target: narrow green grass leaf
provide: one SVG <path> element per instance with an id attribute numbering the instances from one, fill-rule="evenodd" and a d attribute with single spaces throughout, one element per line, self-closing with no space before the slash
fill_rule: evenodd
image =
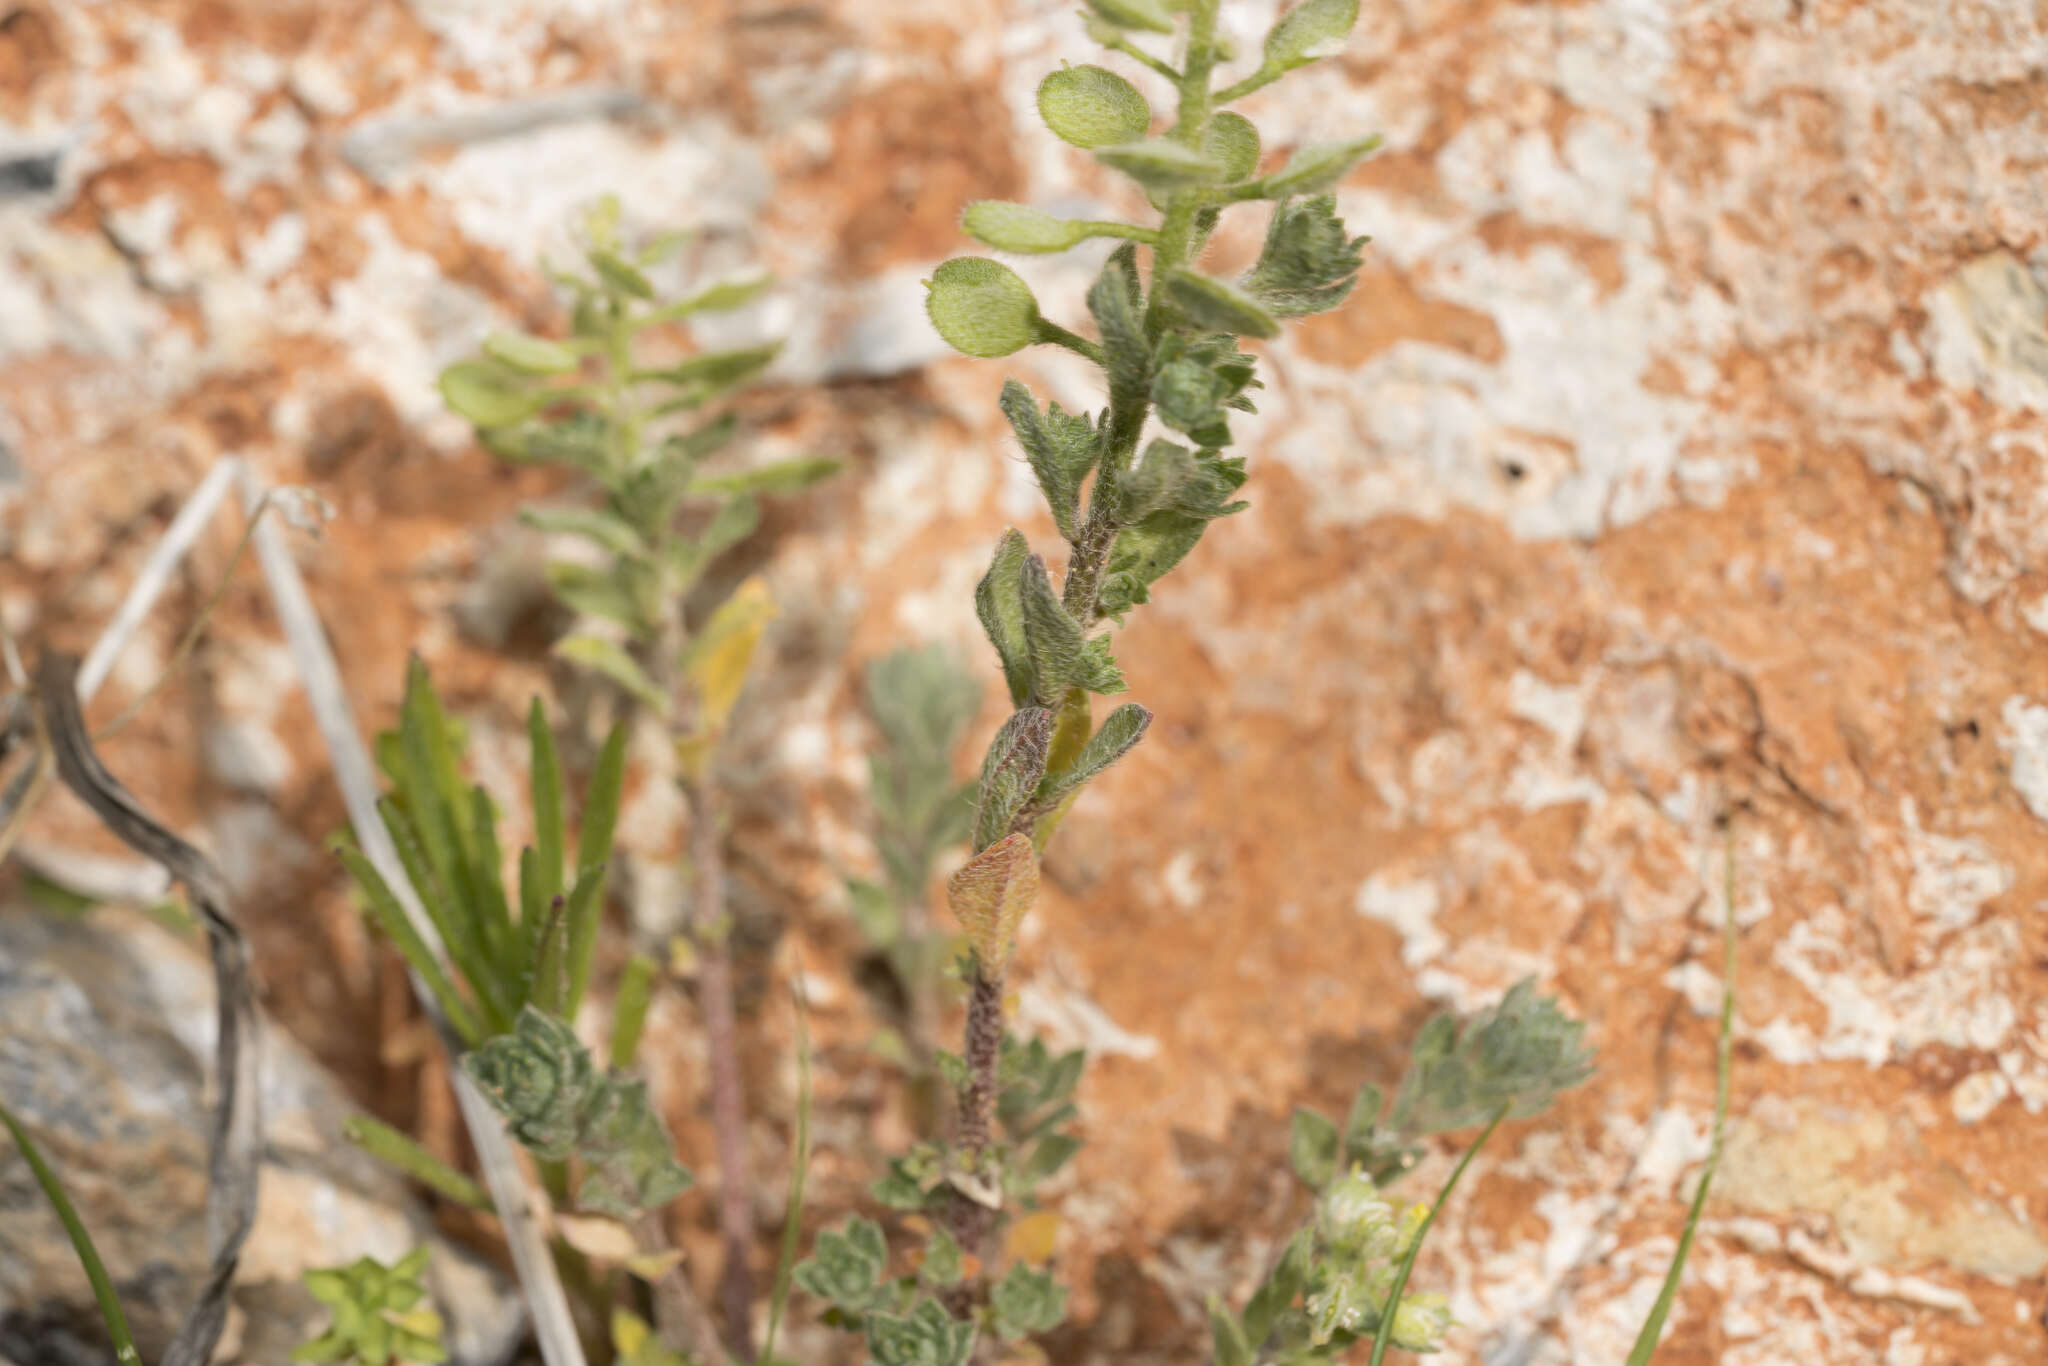
<path id="1" fill-rule="evenodd" d="M 142 1366 L 142 1360 L 110 1278 L 87 1231 L 57 1177 L 31 1139 L 4 1105 L 0 1105 L 0 1123 L 5 1125 L 70 1237 L 74 1250 L 90 1282 L 120 1366 Z"/>
<path id="2" fill-rule="evenodd" d="M 811 1078 L 811 1050 L 806 1003 L 800 979 L 792 979 L 791 992 L 795 1009 L 798 1086 L 795 1139 L 787 1209 L 771 1295 L 770 1312 L 761 1353 L 756 1359 L 756 1366 L 774 1366 L 773 1350 L 778 1328 L 785 1311 L 801 1241 L 802 1221 L 811 1146 L 812 1089 Z"/>
<path id="3" fill-rule="evenodd" d="M 540 698 L 534 697 L 528 713 L 528 731 L 530 750 L 530 792 L 535 828 L 536 867 L 540 905 L 544 907 L 563 889 L 563 867 L 565 835 L 563 784 L 557 747 Z"/>
<path id="4" fill-rule="evenodd" d="M 1729 831 L 1726 858 L 1723 930 L 1723 989 L 1717 1045 L 1716 1099 L 1710 1149 L 1673 1257 L 1656 1300 L 1629 1353 L 1628 1366 L 1649 1366 L 1679 1289 L 1682 1276 L 1722 1153 L 1731 1086 L 1733 1029 L 1735 1020 L 1737 953 L 1734 885 L 1735 881 L 1733 831 Z"/>
<path id="5" fill-rule="evenodd" d="M 351 1115 L 343 1124 L 343 1137 L 374 1158 L 401 1171 L 455 1203 L 486 1213 L 494 1210 L 489 1194 L 481 1185 L 437 1157 L 407 1135 L 368 1115 Z"/>
<path id="6" fill-rule="evenodd" d="M 501 979 L 516 978 L 518 942 L 515 937 L 507 894 L 502 875 L 502 855 L 497 838 L 495 812 L 486 790 L 480 785 L 471 788 L 471 821 L 477 844 L 476 880 L 480 918 L 480 937 L 497 968 L 496 976 Z"/>
<path id="7" fill-rule="evenodd" d="M 651 956 L 637 952 L 627 963 L 616 994 L 610 1048 L 610 1067 L 622 1071 L 630 1068 L 635 1058 L 650 1004 L 657 964 Z"/>
<path id="8" fill-rule="evenodd" d="M 1426 1236 L 1435 1218 L 1452 1194 L 1470 1163 L 1508 1113 L 1509 1106 L 1503 1105 L 1497 1109 L 1480 1134 L 1468 1148 L 1447 1180 L 1422 1221 L 1408 1250 L 1400 1263 L 1377 1326 L 1368 1366 L 1380 1366 L 1391 1341 L 1395 1319 L 1403 1293 Z"/>
<path id="9" fill-rule="evenodd" d="M 463 898 L 453 891 L 434 860 L 427 839 L 405 810 L 389 796 L 378 800 L 378 809 L 427 913 L 441 937 L 450 962 L 470 987 L 487 1018 L 485 1034 L 508 1030 L 515 1011 L 511 1008 L 509 991 L 501 984 L 493 962 L 478 937 L 476 924 Z"/>
<path id="10" fill-rule="evenodd" d="M 561 1013 L 565 1019 L 573 1019 L 587 988 L 598 930 L 603 916 L 608 868 L 604 864 L 583 868 L 567 900 L 565 927 L 566 992 Z"/>
<path id="11" fill-rule="evenodd" d="M 371 862 L 357 850 L 343 846 L 336 851 L 362 890 L 372 917 L 436 998 L 451 1024 L 471 1047 L 478 1045 L 487 1034 L 475 1012 L 456 989 L 441 964 L 417 932 L 393 893 Z"/>
<path id="12" fill-rule="evenodd" d="M 623 785 L 626 736 L 624 724 L 613 727 L 598 757 L 583 804 L 577 854 L 577 868 L 581 869 L 607 862 L 610 856 Z"/>

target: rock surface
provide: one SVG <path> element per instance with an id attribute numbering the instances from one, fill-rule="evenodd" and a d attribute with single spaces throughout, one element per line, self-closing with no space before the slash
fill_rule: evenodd
<path id="1" fill-rule="evenodd" d="M 208 1271 L 204 1218 L 214 1001 L 208 961 L 185 940 L 135 913 L 101 910 L 82 920 L 59 920 L 18 903 L 0 910 L 0 1093 L 57 1172 L 109 1270 L 144 1358 L 157 1360 Z M 271 1024 L 261 1039 L 266 1146 L 256 1222 L 242 1259 L 219 1363 L 272 1366 L 326 1326 L 328 1313 L 298 1282 L 303 1272 L 369 1255 L 390 1262 L 424 1241 L 435 1245 L 426 1282 L 448 1320 L 454 1359 L 477 1366 L 506 1361 L 524 1324 L 502 1273 L 443 1239 L 397 1177 L 341 1139 L 341 1124 L 356 1109 L 305 1051 Z M 21 1156 L 8 1144 L 0 1161 L 0 1355 L 26 1363 L 98 1362 L 105 1335 L 71 1244 Z"/>
<path id="2" fill-rule="evenodd" d="M 2048 12 L 2002 0 L 1369 0 L 1348 54 L 1246 102 L 1271 147 L 1377 127 L 1389 145 L 1340 189 L 1346 220 L 1375 240 L 1354 302 L 1271 349 L 1260 418 L 1243 423 L 1254 508 L 1218 530 L 1119 644 L 1133 692 L 1160 720 L 1061 833 L 1019 964 L 1028 1019 L 1100 1051 L 1084 1090 L 1090 1142 L 1065 1197 L 1061 1258 L 1081 1286 L 1061 1361 L 1189 1359 L 1208 1291 L 1240 1292 L 1290 1217 L 1283 1159 L 1288 1105 L 1340 1106 L 1361 1078 L 1389 1079 L 1429 1009 L 1474 1006 L 1534 972 L 1590 1022 L 1602 1074 L 1548 1117 L 1509 1127 L 1471 1173 L 1420 1274 L 1454 1293 L 1453 1358 L 1522 1365 L 1622 1359 L 1668 1258 L 1709 1127 L 1723 818 L 1732 811 L 1742 990 L 1733 1146 L 1660 1362 L 2023 1362 L 2045 1353 L 2048 894 Z M 921 319 L 919 278 L 954 251 L 966 197 L 1102 206 L 1116 185 L 1037 128 L 1030 93 L 1048 67 L 1094 57 L 1066 1 L 167 0 L 149 6 L 20 0 L 0 26 L 0 111 L 22 149 L 0 202 L 0 439 L 22 471 L 5 522 L 8 623 L 74 640 L 101 621 L 176 498 L 225 450 L 325 492 L 340 516 L 303 555 L 365 714 L 388 717 L 408 648 L 431 659 L 511 804 L 523 702 L 546 678 L 503 547 L 511 508 L 542 485 L 493 466 L 438 407 L 432 376 L 491 326 L 554 319 L 535 260 L 575 203 L 615 187 L 643 226 L 705 225 L 704 270 L 761 260 L 785 285 L 732 335 L 788 334 L 781 387 L 749 406 L 767 450 L 850 454 L 854 473 L 770 522 L 779 674 L 755 695 L 735 827 L 755 1002 L 800 963 L 827 1056 L 817 1217 L 842 1210 L 895 1123 L 860 1049 L 874 1022 L 853 983 L 835 870 L 864 859 L 857 663 L 910 637 L 955 641 L 985 665 L 968 591 L 1004 523 L 1051 535 L 992 403 L 1005 371 L 1086 405 L 1085 371 L 1030 353 L 1005 366 L 948 359 Z M 403 982 L 364 937 L 319 846 L 340 816 L 257 594 L 238 587 L 201 665 L 108 753 L 148 802 L 241 861 L 259 959 L 285 1024 L 388 1116 L 455 1143 L 439 1076 L 408 1051 Z M 703 1062 L 687 1005 L 665 997 L 649 1037 L 657 1087 L 704 1167 Z M 762 1183 L 773 1190 L 790 1103 L 786 1019 L 768 1005 L 750 1042 Z M 144 687 L 228 559 L 226 527 L 115 681 Z M 1052 315 L 1074 319 L 1089 261 L 1022 263 Z M 648 856 L 680 848 L 674 804 L 643 790 L 625 829 Z M 1229 31 L 1251 50 L 1273 6 L 1229 4 Z M 672 901 L 677 881 L 653 861 L 634 886 Z M 88 840 L 74 813 L 52 809 L 49 839 Z"/>

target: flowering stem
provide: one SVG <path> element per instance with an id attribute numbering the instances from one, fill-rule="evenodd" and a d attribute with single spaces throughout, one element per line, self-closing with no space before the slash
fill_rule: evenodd
<path id="1" fill-rule="evenodd" d="M 1401 1298 L 1424 1239 L 1436 1216 L 1455 1189 L 1467 1167 L 1506 1115 L 1509 1107 L 1504 1103 L 1495 1112 L 1475 1141 L 1470 1145 L 1445 1183 L 1418 1228 L 1399 1266 L 1376 1329 L 1368 1366 L 1380 1366 L 1391 1342 L 1395 1318 Z"/>

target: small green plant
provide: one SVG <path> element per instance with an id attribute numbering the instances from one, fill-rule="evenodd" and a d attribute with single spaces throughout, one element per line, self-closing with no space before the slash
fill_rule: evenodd
<path id="1" fill-rule="evenodd" d="M 307 1271 L 302 1280 L 309 1292 L 332 1311 L 332 1324 L 326 1332 L 293 1350 L 290 1360 L 299 1363 L 345 1363 L 349 1366 L 401 1366 L 402 1362 L 429 1366 L 449 1359 L 442 1342 L 443 1322 L 427 1299 L 421 1279 L 429 1256 L 426 1248 L 416 1249 L 388 1266 L 366 1255 L 348 1266 Z"/>
<path id="2" fill-rule="evenodd" d="M 979 705 L 982 689 L 947 648 L 932 646 L 903 648 L 870 662 L 864 674 L 865 703 L 881 740 L 869 755 L 870 795 L 884 880 L 847 879 L 846 887 L 854 915 L 871 948 L 885 962 L 903 1001 L 905 1022 L 902 1052 L 915 1075 L 927 1070 L 942 976 L 957 936 L 932 925 L 926 900 L 934 869 L 942 853 L 970 837 L 975 810 L 976 784 L 955 781 L 952 758 Z"/>
<path id="3" fill-rule="evenodd" d="M 761 497 L 800 491 L 837 471 L 837 461 L 809 456 L 745 469 L 714 467 L 740 429 L 736 416 L 713 405 L 772 364 L 780 344 L 677 354 L 673 328 L 699 314 L 737 307 L 759 294 L 767 279 L 713 284 L 664 301 L 651 277 L 688 243 L 686 233 L 628 243 L 618 199 L 606 196 L 579 222 L 580 265 L 550 272 L 570 296 L 569 331 L 561 340 L 505 332 L 485 338 L 480 354 L 444 370 L 439 387 L 451 408 L 476 426 L 482 444 L 508 461 L 555 465 L 589 479 L 600 495 L 599 506 L 528 507 L 527 522 L 582 545 L 584 555 L 550 562 L 546 573 L 556 593 L 582 620 L 554 649 L 559 656 L 596 673 L 661 720 L 668 733 L 665 779 L 679 785 L 689 808 L 693 893 L 685 916 L 709 1050 L 725 1264 L 719 1296 L 726 1340 L 743 1355 L 751 1354 L 751 1206 L 726 901 L 717 757 L 775 604 L 758 576 L 730 586 L 708 584 L 706 571 L 759 526 Z"/>

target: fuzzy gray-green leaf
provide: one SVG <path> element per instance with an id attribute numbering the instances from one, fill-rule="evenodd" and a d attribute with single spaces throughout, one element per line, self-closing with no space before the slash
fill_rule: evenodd
<path id="1" fill-rule="evenodd" d="M 1043 323 L 1029 286 L 1012 270 L 984 257 L 959 257 L 940 264 L 930 281 L 926 302 L 928 316 L 943 339 L 962 354 L 982 358 L 1004 357 L 1039 340 Z"/>
<path id="2" fill-rule="evenodd" d="M 1014 713 L 993 739 L 985 755 L 981 772 L 973 848 L 977 854 L 1008 834 L 1013 819 L 1032 797 L 1044 776 L 1053 725 L 1052 711 L 1042 707 L 1026 707 Z"/>
<path id="3" fill-rule="evenodd" d="M 1057 804 L 1132 750 L 1143 737 L 1152 719 L 1151 711 L 1139 704 L 1126 703 L 1113 710 L 1084 745 L 1073 765 L 1059 772 L 1045 774 L 1031 800 L 1034 806 L 1044 808 Z"/>
<path id="4" fill-rule="evenodd" d="M 1167 138 L 1147 138 L 1093 149 L 1098 160 L 1130 177 L 1149 190 L 1166 191 L 1192 186 L 1220 183 L 1230 178 L 1225 165 L 1207 153 Z"/>
<path id="5" fill-rule="evenodd" d="M 1121 409 L 1141 403 L 1150 381 L 1151 346 L 1144 329 L 1142 294 L 1137 275 L 1135 245 L 1127 243 L 1110 254 L 1087 296 L 1087 304 L 1100 333 L 1105 351 L 1113 403 Z"/>
<path id="6" fill-rule="evenodd" d="M 1231 284 L 1178 266 L 1164 273 L 1161 283 L 1168 298 L 1197 325 L 1205 329 L 1234 336 L 1249 336 L 1264 339 L 1277 337 L 1279 329 L 1277 321 L 1258 300 Z"/>
<path id="7" fill-rule="evenodd" d="M 977 614 L 1000 659 L 1014 705 L 1022 706 L 1033 691 L 1034 676 L 1023 604 L 1023 578 L 1025 562 L 1030 558 L 1029 546 L 1022 534 L 1012 527 L 1002 538 L 988 570 L 977 585 L 975 598 Z"/>
<path id="8" fill-rule="evenodd" d="M 1033 555 L 1025 560 L 1021 574 L 1022 606 L 1035 699 L 1042 705 L 1056 700 L 1066 688 L 1077 686 L 1098 694 L 1124 691 L 1124 680 L 1115 667 L 1107 638 L 1087 639 L 1080 623 L 1067 611 L 1052 588 L 1043 558 Z"/>
<path id="9" fill-rule="evenodd" d="M 1264 60 L 1267 67 L 1277 71 L 1288 71 L 1340 51 L 1356 21 L 1359 9 L 1358 0 L 1306 0 L 1275 22 L 1264 41 Z"/>
<path id="10" fill-rule="evenodd" d="M 1043 491 L 1058 530 L 1070 541 L 1078 538 L 1078 501 L 1082 482 L 1094 467 L 1099 451 L 1098 433 L 1085 414 L 1067 414 L 1055 402 L 1042 414 L 1029 391 L 1015 379 L 1006 380 L 998 405 L 1011 424 Z"/>

